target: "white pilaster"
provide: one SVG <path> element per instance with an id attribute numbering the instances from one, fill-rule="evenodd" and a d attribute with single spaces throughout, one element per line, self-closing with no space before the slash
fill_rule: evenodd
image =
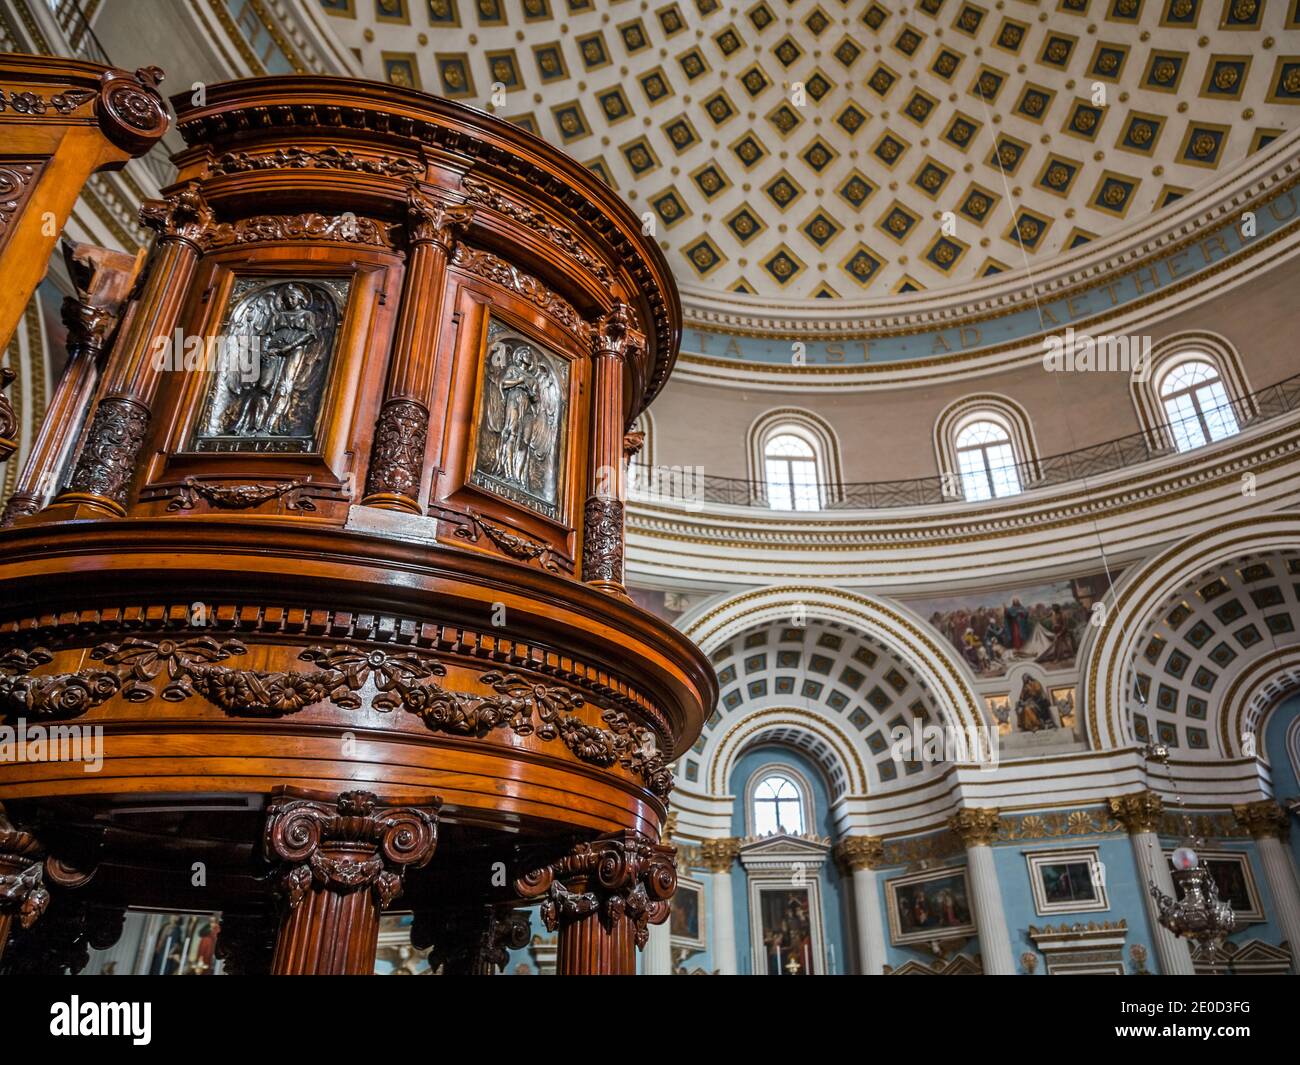
<path id="1" fill-rule="evenodd" d="M 960 811 L 950 821 L 950 827 L 959 835 L 966 847 L 972 906 L 977 927 L 983 973 L 987 975 L 1016 975 L 1016 970 L 1011 947 L 1010 937 L 991 846 L 999 826 L 998 809 L 967 808 Z"/>
<path id="2" fill-rule="evenodd" d="M 1275 802 L 1266 801 L 1235 807 L 1234 812 L 1238 821 L 1250 829 L 1255 840 L 1273 901 L 1276 919 L 1284 940 L 1289 944 L 1292 954 L 1292 972 L 1300 975 L 1300 887 L 1289 851 L 1283 841 L 1290 824 L 1287 812 Z"/>
<path id="3" fill-rule="evenodd" d="M 1177 899 L 1177 892 L 1156 832 L 1163 814 L 1163 804 L 1159 797 L 1149 790 L 1109 799 L 1111 814 L 1128 828 L 1142 894 L 1161 975 L 1195 975 L 1188 942 L 1171 932 L 1160 923 L 1158 905 L 1150 892 L 1151 881 L 1166 896 Z"/>
<path id="4" fill-rule="evenodd" d="M 648 939 L 644 952 L 643 969 L 644 975 L 672 975 L 671 933 L 669 922 L 648 926 Z"/>

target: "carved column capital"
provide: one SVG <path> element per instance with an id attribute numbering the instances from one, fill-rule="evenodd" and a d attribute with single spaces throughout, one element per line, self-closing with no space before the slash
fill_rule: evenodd
<path id="1" fill-rule="evenodd" d="M 411 243 L 432 243 L 449 255 L 457 233 L 464 230 L 472 220 L 474 211 L 471 206 L 461 203 L 449 203 L 425 194 L 413 187 L 408 194 L 408 233 Z"/>
<path id="2" fill-rule="evenodd" d="M 1232 810 L 1237 823 L 1248 830 L 1254 839 L 1272 838 L 1285 839 L 1289 836 L 1290 822 L 1287 810 L 1274 800 L 1261 800 L 1252 803 L 1235 805 Z"/>
<path id="3" fill-rule="evenodd" d="M 1163 802 L 1157 794 L 1149 790 L 1108 798 L 1109 812 L 1114 819 L 1125 826 L 1130 835 L 1158 831 L 1164 812 Z"/>
<path id="4" fill-rule="evenodd" d="M 703 863 L 711 873 L 729 873 L 732 866 L 739 856 L 742 842 L 739 838 L 706 839 L 701 842 L 701 855 Z"/>
<path id="5" fill-rule="evenodd" d="M 385 807 L 373 792 L 346 791 L 330 802 L 288 789 L 274 797 L 268 809 L 263 838 L 268 859 L 281 862 L 277 884 L 290 909 L 296 908 L 312 887 L 346 894 L 363 889 L 369 889 L 381 911 L 401 894 L 406 867 L 422 867 L 432 858 L 437 842 L 437 812 L 442 800 L 432 800 L 428 808 Z"/>
<path id="6" fill-rule="evenodd" d="M 851 871 L 876 868 L 883 864 L 884 850 L 882 838 L 873 836 L 848 836 L 835 845 L 835 856 L 844 869 Z"/>
<path id="7" fill-rule="evenodd" d="M 145 200 L 140 209 L 139 216 L 142 224 L 158 233 L 160 240 L 182 242 L 190 245 L 198 252 L 203 238 L 216 223 L 215 216 L 202 195 L 196 182 L 190 182 L 167 198 Z"/>
<path id="8" fill-rule="evenodd" d="M 662 924 L 669 916 L 669 902 L 676 889 L 676 848 L 660 844 L 635 831 L 625 831 L 576 845 L 565 857 L 517 878 L 513 887 L 520 897 L 528 899 L 542 898 L 541 916 L 549 932 L 589 916 L 597 916 L 608 929 L 625 917 L 632 925 L 637 948 L 643 948 L 648 938 L 648 924 Z"/>
<path id="9" fill-rule="evenodd" d="M 965 847 L 988 846 L 997 838 L 1001 825 L 998 808 L 966 808 L 960 810 L 949 819 L 949 827 L 961 840 Z"/>
<path id="10" fill-rule="evenodd" d="M 16 917 L 22 929 L 30 928 L 46 910 L 49 902 L 49 894 L 44 883 L 43 868 L 44 850 L 35 836 L 14 826 L 7 818 L 4 809 L 0 805 L 0 916 L 10 919 L 0 923 L 7 933 L 9 921 Z M 0 954 L 4 947 L 3 937 L 0 937 Z"/>
<path id="11" fill-rule="evenodd" d="M 598 357 L 603 356 L 622 360 L 632 356 L 641 344 L 641 338 L 636 328 L 636 317 L 630 307 L 621 300 L 616 299 L 608 313 L 600 320 L 593 336 L 594 352 Z"/>
<path id="12" fill-rule="evenodd" d="M 427 949 L 430 968 L 445 975 L 490 975 L 506 967 L 510 951 L 523 949 L 531 940 L 531 914 L 525 910 L 490 905 L 441 907 L 432 911 L 420 911 L 415 914 L 411 929 L 411 945 L 418 950 Z"/>

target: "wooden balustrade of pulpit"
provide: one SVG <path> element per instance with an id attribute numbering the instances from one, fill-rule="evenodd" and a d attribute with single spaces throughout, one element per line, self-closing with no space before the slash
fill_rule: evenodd
<path id="1" fill-rule="evenodd" d="M 695 741 L 717 688 L 708 660 L 673 627 L 633 605 L 623 587 L 625 449 L 631 424 L 666 382 L 680 341 L 680 304 L 665 260 L 636 217 L 595 175 L 524 130 L 476 110 L 405 88 L 337 78 L 272 77 L 208 86 L 203 103 L 176 96 L 177 182 L 140 211 L 156 238 L 143 269 L 72 248 L 86 266 L 69 323 L 112 313 L 113 339 L 73 338 L 88 347 L 29 460 L 0 532 L 0 712 L 15 736 L 48 729 L 45 756 L 0 763 L 0 967 L 12 972 L 76 970 L 126 906 L 223 914 L 217 949 L 229 972 L 355 973 L 372 971 L 381 914 L 414 912 L 413 938 L 445 972 L 490 973 L 529 936 L 528 907 L 558 936 L 560 973 L 631 973 L 648 924 L 665 920 L 676 879 L 672 848 L 661 845 L 674 759 Z"/>

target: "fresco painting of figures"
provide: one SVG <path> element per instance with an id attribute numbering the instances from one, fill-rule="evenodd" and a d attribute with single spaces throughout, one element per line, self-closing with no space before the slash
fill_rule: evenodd
<path id="1" fill-rule="evenodd" d="M 1090 618 L 1092 605 L 1104 597 L 1111 583 L 1106 574 L 1099 574 L 1006 591 L 912 601 L 909 605 L 939 630 L 979 677 L 999 677 L 1018 663 L 1035 662 L 1050 670 L 1073 668 Z"/>

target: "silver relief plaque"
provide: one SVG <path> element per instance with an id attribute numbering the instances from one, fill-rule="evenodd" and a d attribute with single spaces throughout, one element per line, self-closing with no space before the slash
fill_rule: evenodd
<path id="1" fill-rule="evenodd" d="M 551 519 L 559 520 L 568 407 L 570 369 L 568 361 L 493 318 L 489 320 L 478 415 L 477 441 L 469 479 L 470 483 L 523 505 Z"/>
<path id="2" fill-rule="evenodd" d="M 214 369 L 193 444 L 194 451 L 301 453 L 314 451 L 321 406 L 351 281 L 334 279 L 241 278 L 235 281 L 220 337 L 210 346 L 208 365 Z"/>

